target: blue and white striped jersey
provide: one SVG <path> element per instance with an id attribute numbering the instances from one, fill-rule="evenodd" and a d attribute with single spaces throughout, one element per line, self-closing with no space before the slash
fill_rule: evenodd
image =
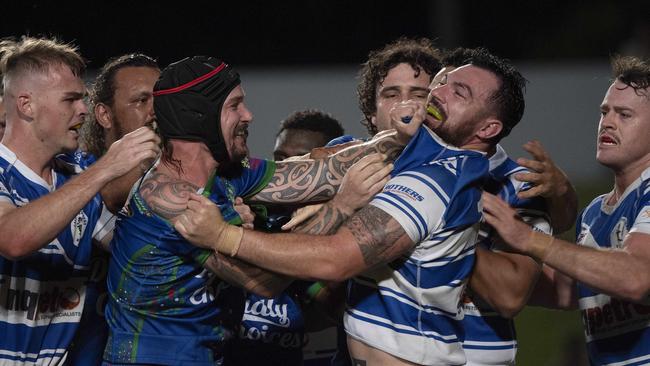
<path id="1" fill-rule="evenodd" d="M 611 297 L 578 282 L 578 297 L 583 321 L 588 353 L 592 364 L 599 365 L 644 365 L 650 363 L 650 302 L 634 303 Z M 642 173 L 641 177 L 628 187 L 617 203 L 612 206 L 605 203 L 610 195 L 602 195 L 593 200 L 585 209 L 579 218 L 576 227 L 578 244 L 594 248 L 623 248 L 623 243 L 629 233 L 650 234 L 650 167 Z"/>
<path id="2" fill-rule="evenodd" d="M 102 202 L 97 194 L 50 243 L 27 257 L 13 261 L 0 256 L 0 334 L 4 334 L 0 342 L 0 364 L 60 364 L 66 359 L 69 346 L 79 325 L 86 298 L 86 284 L 91 257 L 92 238 L 105 235 L 105 220 L 113 215 L 102 215 Z M 52 174 L 53 184 L 50 185 L 18 159 L 16 155 L 4 145 L 0 144 L 0 201 L 21 207 L 59 188 L 81 170 L 80 166 L 57 158 Z"/>
<path id="3" fill-rule="evenodd" d="M 393 177 L 371 203 L 391 215 L 402 227 L 416 245 L 412 250 L 391 263 L 375 267 L 350 281 L 345 322 L 346 333 L 368 345 L 414 363 L 456 365 L 466 363 L 461 343 L 463 338 L 461 321 L 463 314 L 460 302 L 463 290 L 474 263 L 474 251 L 481 214 L 479 207 L 481 181 L 488 175 L 488 161 L 482 153 L 458 149 L 448 145 L 426 127 L 422 127 L 395 163 Z"/>
<path id="4" fill-rule="evenodd" d="M 474 302 L 469 293 L 464 298 L 463 305 L 465 316 L 462 322 L 465 332 L 465 338 L 463 345 L 467 359 L 467 365 L 475 366 L 492 365 L 514 365 L 517 348 L 516 336 L 513 321 L 502 317 L 487 305 L 478 299 Z M 505 151 L 501 146 L 497 145 L 496 153 L 489 159 L 490 175 L 484 189 L 497 195 L 517 209 L 518 214 L 538 231 L 551 233 L 551 228 L 546 212 L 545 201 L 539 197 L 531 199 L 518 199 L 517 193 L 531 188 L 531 184 L 518 181 L 512 175 L 528 171 L 508 157 Z M 479 244 L 488 249 L 492 250 L 499 249 L 492 240 L 493 230 L 486 224 L 482 224 L 479 236 Z"/>

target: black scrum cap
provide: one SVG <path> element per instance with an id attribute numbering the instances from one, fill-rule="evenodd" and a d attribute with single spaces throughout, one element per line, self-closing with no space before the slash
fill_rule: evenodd
<path id="1" fill-rule="evenodd" d="M 217 162 L 221 163 L 229 159 L 222 132 L 220 119 L 222 107 L 229 93 L 240 84 L 239 74 L 222 61 L 216 58 L 203 56 L 194 56 L 171 64 L 164 69 L 154 88 L 154 106 L 158 127 L 162 136 L 168 139 L 177 139 L 204 142 Z"/>

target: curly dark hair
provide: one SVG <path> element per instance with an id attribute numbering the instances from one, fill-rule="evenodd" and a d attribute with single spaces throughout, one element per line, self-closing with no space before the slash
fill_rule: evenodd
<path id="1" fill-rule="evenodd" d="M 359 74 L 359 82 L 357 89 L 359 106 L 364 116 L 361 122 L 367 129 L 371 136 L 378 132 L 376 127 L 370 122 L 376 112 L 377 87 L 385 78 L 390 70 L 401 63 L 408 63 L 415 71 L 417 77 L 422 70 L 429 75 L 431 80 L 440 69 L 440 51 L 434 47 L 432 41 L 426 38 L 414 39 L 402 37 L 380 49 L 371 51 L 367 61 L 363 64 Z"/>
<path id="2" fill-rule="evenodd" d="M 484 48 L 461 48 L 463 47 L 446 52 L 442 59 L 442 67 L 448 66 L 459 67 L 466 64 L 471 64 L 494 73 L 501 83 L 498 89 L 491 95 L 489 99 L 497 117 L 503 124 L 503 131 L 493 139 L 497 142 L 508 135 L 511 131 L 519 122 L 523 116 L 525 108 L 525 101 L 524 96 L 526 80 L 518 70 L 511 64 L 509 60 L 500 58 L 492 54 Z"/>
<path id="3" fill-rule="evenodd" d="M 613 78 L 620 81 L 628 86 L 633 88 L 636 94 L 642 96 L 648 96 L 648 94 L 642 91 L 650 87 L 650 64 L 648 60 L 644 60 L 637 57 L 616 55 L 612 58 L 611 62 L 613 74 Z"/>
<path id="4" fill-rule="evenodd" d="M 115 77 L 118 71 L 127 67 L 147 67 L 159 70 L 156 60 L 146 55 L 136 53 L 119 56 L 111 59 L 102 67 L 93 84 L 89 94 L 90 103 L 88 119 L 81 129 L 81 139 L 87 151 L 98 157 L 102 156 L 106 152 L 105 142 L 104 129 L 96 120 L 94 112 L 94 107 L 100 103 L 108 106 L 113 107 L 115 92 Z"/>
<path id="5" fill-rule="evenodd" d="M 292 113 L 284 120 L 280 124 L 280 128 L 277 133 L 276 138 L 283 131 L 287 129 L 292 129 L 307 130 L 322 133 L 324 136 L 327 142 L 344 134 L 344 130 L 340 122 L 329 114 L 316 109 L 306 109 L 308 110 L 297 111 Z"/>

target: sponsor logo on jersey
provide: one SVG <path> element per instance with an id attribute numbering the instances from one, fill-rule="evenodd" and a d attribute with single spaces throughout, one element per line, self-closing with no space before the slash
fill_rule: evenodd
<path id="1" fill-rule="evenodd" d="M 239 332 L 240 339 L 246 339 L 268 343 L 272 343 L 284 348 L 294 348 L 301 347 L 304 342 L 302 332 L 287 331 L 291 325 L 291 321 L 288 315 L 288 304 L 284 303 L 276 303 L 274 299 L 261 299 L 254 302 L 247 300 L 245 306 L 242 322 Z"/>
<path id="2" fill-rule="evenodd" d="M 0 301 L 1 311 L 6 314 L 3 320 L 13 324 L 42 325 L 63 322 L 76 322 L 81 316 L 84 301 L 85 291 L 82 279 L 75 279 L 65 282 L 41 282 L 26 278 L 3 276 L 0 280 Z"/>
<path id="3" fill-rule="evenodd" d="M 384 187 L 384 192 L 389 192 L 397 194 L 403 197 L 406 197 L 411 200 L 419 201 L 423 201 L 424 197 L 417 192 L 410 188 L 399 184 L 389 184 Z"/>
<path id="4" fill-rule="evenodd" d="M 245 306 L 243 320 L 246 321 L 253 321 L 271 324 L 279 327 L 288 328 L 290 325 L 290 320 L 288 316 L 288 305 L 285 303 L 276 304 L 274 299 L 261 299 L 252 303 L 247 299 Z"/>
<path id="5" fill-rule="evenodd" d="M 73 243 L 77 248 L 82 238 L 88 224 L 88 217 L 82 209 L 72 221 L 70 225 L 72 235 Z"/>
<path id="6" fill-rule="evenodd" d="M 594 336 L 606 332 L 620 330 L 621 328 L 634 327 L 634 325 L 647 323 L 650 318 L 650 305 L 637 304 L 614 298 L 602 305 L 595 305 L 581 310 L 581 314 L 584 326 L 586 336 Z"/>

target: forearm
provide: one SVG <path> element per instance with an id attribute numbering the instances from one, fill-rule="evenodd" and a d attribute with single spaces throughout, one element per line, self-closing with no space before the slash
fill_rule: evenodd
<path id="1" fill-rule="evenodd" d="M 221 279 L 233 285 L 244 288 L 248 291 L 264 297 L 272 297 L 282 292 L 293 280 L 286 277 L 251 265 L 235 258 L 227 257 L 219 253 L 215 253 L 204 263 L 204 267 L 214 273 Z"/>
<path id="2" fill-rule="evenodd" d="M 349 233 L 340 233 L 330 236 L 322 236 L 298 234 L 269 234 L 245 229 L 237 255 L 241 259 L 253 264 L 291 277 L 312 280 L 323 280 L 340 281 L 356 274 L 355 270 L 364 268 L 363 259 L 354 239 Z"/>
<path id="3" fill-rule="evenodd" d="M 574 280 L 546 265 L 543 265 L 541 274 L 531 295 L 527 305 L 540 306 L 547 308 L 569 310 L 577 309 L 577 288 Z"/>
<path id="4" fill-rule="evenodd" d="M 624 250 L 608 249 L 597 249 L 580 246 L 556 238 L 544 261 L 549 266 L 571 278 L 587 286 L 601 291 L 611 296 L 632 301 L 640 301 L 648 296 L 648 285 L 647 262 L 638 257 Z"/>
<path id="5" fill-rule="evenodd" d="M 473 292 L 477 294 L 495 310 L 505 317 L 513 317 L 525 306 L 539 276 L 541 266 L 530 257 L 518 254 L 501 252 L 495 252 L 479 247 L 476 251 L 476 263 L 469 283 Z"/>
<path id="6" fill-rule="evenodd" d="M 370 140 L 366 142 L 348 147 L 328 157 L 330 169 L 343 174 L 355 163 L 360 159 L 365 156 L 372 153 L 378 153 L 386 155 L 388 160 L 393 161 L 398 157 L 406 144 L 405 142 L 399 140 L 397 132 L 393 131 L 382 134 L 381 137 Z"/>
<path id="7" fill-rule="evenodd" d="M 334 234 L 340 226 L 352 213 L 344 208 L 337 204 L 336 200 L 331 200 L 326 203 L 312 216 L 303 223 L 296 227 L 292 232 L 299 233 L 321 235 L 327 235 Z"/>
<path id="8" fill-rule="evenodd" d="M 577 195 L 573 186 L 568 182 L 563 194 L 546 198 L 546 202 L 548 207 L 548 211 L 550 216 L 554 233 L 558 234 L 569 230 L 575 222 L 577 215 L 577 206 L 578 204 Z"/>
<path id="9" fill-rule="evenodd" d="M 323 159 L 286 161 L 277 162 L 273 178 L 265 188 L 249 200 L 253 202 L 280 204 L 317 202 L 327 201 L 335 195 L 348 169 L 355 163 L 368 154 L 373 153 L 381 153 L 387 156 L 389 160 L 394 160 L 404 147 L 404 143 L 399 141 L 394 131 L 368 142 L 346 148 L 335 154 Z"/>
<path id="10" fill-rule="evenodd" d="M 24 206 L 8 210 L 0 218 L 0 250 L 2 255 L 8 258 L 18 258 L 28 255 L 50 243 L 72 220 L 110 178 L 102 169 L 91 167 L 83 173 L 75 177 L 53 192 L 31 202 Z"/>
<path id="11" fill-rule="evenodd" d="M 107 207 L 112 213 L 116 214 L 124 205 L 131 189 L 133 185 L 142 175 L 142 171 L 138 166 L 128 173 L 109 182 L 102 188 L 100 192 L 103 200 Z"/>

